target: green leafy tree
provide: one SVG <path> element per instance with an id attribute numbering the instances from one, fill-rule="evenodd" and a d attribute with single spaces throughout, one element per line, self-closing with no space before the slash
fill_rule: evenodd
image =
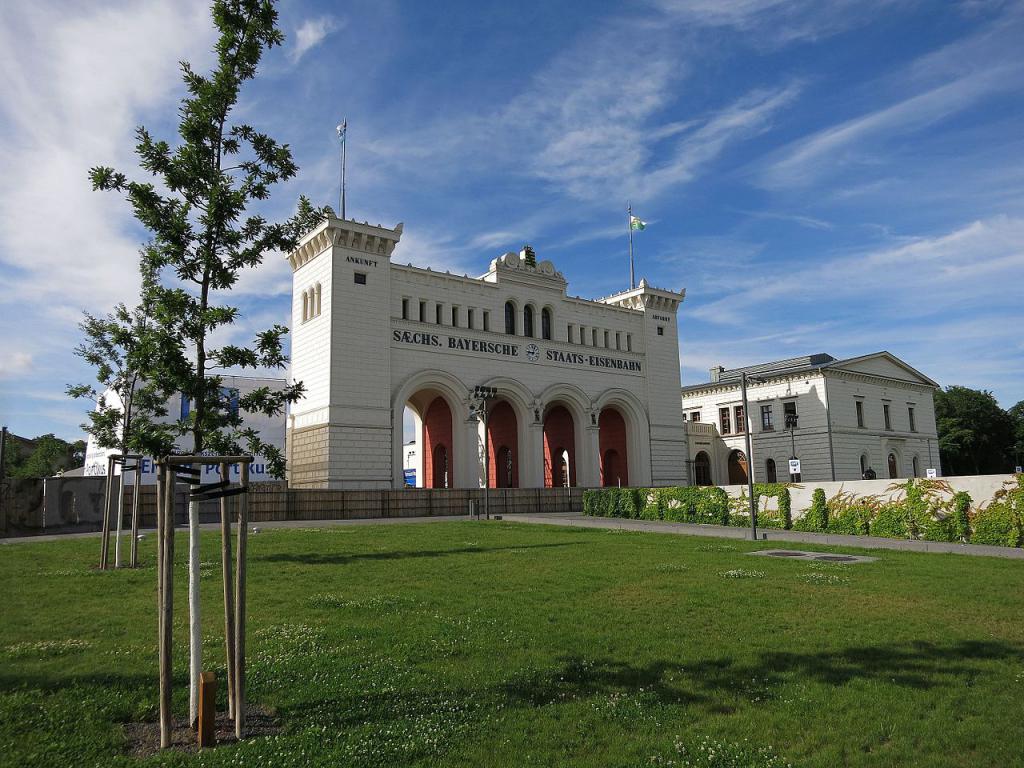
<path id="1" fill-rule="evenodd" d="M 247 208 L 268 199 L 272 185 L 292 178 L 298 172 L 288 146 L 246 124 L 230 121 L 243 84 L 254 77 L 264 50 L 281 44 L 284 38 L 277 26 L 277 11 L 271 0 L 217 0 L 212 7 L 213 20 L 219 34 L 216 45 L 217 67 L 207 76 L 194 71 L 186 61 L 180 64 L 187 93 L 180 106 L 177 145 L 155 138 L 144 126 L 136 130 L 136 151 L 142 169 L 158 179 L 159 183 L 133 181 L 110 167 L 96 167 L 89 171 L 94 189 L 119 191 L 130 201 L 136 217 L 153 237 L 142 253 L 149 270 L 174 279 L 169 284 L 153 283 L 146 297 L 156 324 L 181 342 L 165 350 L 164 359 L 146 376 L 164 388 L 180 390 L 193 404 L 188 418 L 178 424 L 179 433 L 190 436 L 195 453 L 236 454 L 245 451 L 266 456 L 271 474 L 282 477 L 285 463 L 280 451 L 261 440 L 257 431 L 245 425 L 239 411 L 276 416 L 304 393 L 300 381 L 278 390 L 262 386 L 236 399 L 223 388 L 219 373 L 229 369 L 280 369 L 288 363 L 281 342 L 288 329 L 280 324 L 258 333 L 250 346 L 225 345 L 215 349 L 210 343 L 211 334 L 235 323 L 240 312 L 220 297 L 231 290 L 242 270 L 258 267 L 266 254 L 291 251 L 301 237 L 331 212 L 328 208 L 317 209 L 301 197 L 296 215 L 282 223 L 273 223 Z"/>
<path id="2" fill-rule="evenodd" d="M 1024 466 L 1024 401 L 1020 401 L 1009 409 L 1007 412 L 1013 422 L 1014 430 L 1014 443 L 1012 449 L 1013 466 Z"/>
<path id="3" fill-rule="evenodd" d="M 1011 468 L 1009 464 L 1014 438 L 1014 423 L 1012 417 L 1000 407 L 991 392 L 976 390 L 960 386 L 951 386 L 935 392 L 935 406 L 941 456 L 947 475 L 960 474 L 988 474 L 1004 472 Z"/>
<path id="4" fill-rule="evenodd" d="M 173 449 L 175 426 L 157 422 L 157 417 L 166 415 L 166 401 L 171 392 L 165 382 L 177 376 L 155 376 L 145 380 L 144 373 L 154 374 L 161 361 L 181 359 L 165 353 L 180 342 L 150 320 L 144 303 L 130 310 L 122 303 L 104 317 L 96 317 L 86 312 L 79 326 L 86 340 L 75 349 L 75 354 L 95 368 L 100 390 L 89 384 L 69 385 L 66 390 L 69 397 L 90 399 L 97 404 L 82 428 L 95 439 L 97 446 L 124 454 L 136 452 L 156 456 L 168 453 Z M 142 296 L 148 296 L 155 285 L 156 275 L 144 259 L 142 266 Z"/>
<path id="5" fill-rule="evenodd" d="M 5 474 L 13 479 L 22 479 L 50 477 L 65 469 L 72 468 L 74 464 L 74 444 L 57 437 L 51 433 L 37 437 L 33 440 L 34 446 L 30 452 L 24 452 L 15 444 L 9 445 L 5 459 L 6 469 Z"/>

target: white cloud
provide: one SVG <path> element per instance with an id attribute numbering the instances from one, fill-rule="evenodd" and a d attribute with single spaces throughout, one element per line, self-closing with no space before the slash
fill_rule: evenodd
<path id="1" fill-rule="evenodd" d="M 295 31 L 295 43 L 288 53 L 289 60 L 295 65 L 305 54 L 325 40 L 328 35 L 344 26 L 343 22 L 332 16 L 320 16 L 322 17 L 306 19 Z"/>
<path id="2" fill-rule="evenodd" d="M 1012 65 L 998 67 L 964 76 L 884 108 L 847 121 L 799 140 L 780 152 L 781 157 L 770 164 L 761 175 L 761 182 L 768 187 L 787 187 L 807 185 L 817 180 L 822 174 L 863 160 L 856 152 L 859 144 L 870 139 L 887 140 L 893 137 L 919 131 L 968 108 L 997 90 L 1017 87 L 1013 75 L 1021 70 L 1019 66 Z"/>
<path id="3" fill-rule="evenodd" d="M 3 354 L 4 365 L 0 368 L 0 378 L 16 378 L 31 371 L 33 360 L 33 355 L 27 352 L 18 350 L 6 351 Z"/>

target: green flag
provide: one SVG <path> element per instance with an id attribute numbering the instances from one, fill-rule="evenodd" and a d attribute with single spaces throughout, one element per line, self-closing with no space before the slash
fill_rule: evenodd
<path id="1" fill-rule="evenodd" d="M 630 215 L 630 229 L 639 231 L 640 230 L 644 230 L 646 227 L 646 222 L 643 221 L 638 217 L 634 215 Z"/>

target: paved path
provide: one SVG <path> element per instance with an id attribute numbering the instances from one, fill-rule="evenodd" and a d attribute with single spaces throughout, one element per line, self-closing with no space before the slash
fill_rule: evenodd
<path id="1" fill-rule="evenodd" d="M 971 545 L 935 542 L 901 540 L 878 537 L 814 533 L 768 529 L 758 529 L 758 536 L 766 541 L 783 541 L 871 549 L 884 549 L 936 553 L 948 553 L 979 556 L 991 556 L 1014 559 L 1024 559 L 1024 549 L 983 545 Z M 566 513 L 549 514 L 505 515 L 504 520 L 522 523 L 594 528 L 618 529 L 698 536 L 750 540 L 750 528 L 611 518 L 598 518 Z"/>
<path id="2" fill-rule="evenodd" d="M 759 536 L 765 541 L 797 542 L 868 549 L 887 549 L 934 553 L 948 553 L 978 556 L 992 556 L 1013 559 L 1024 559 L 1024 549 L 1003 547 L 889 539 L 879 537 L 826 534 L 768 529 L 759 529 Z M 612 518 L 598 518 L 569 513 L 556 513 L 544 514 L 504 514 L 504 521 L 520 523 L 608 529 L 617 529 L 732 539 L 749 539 L 750 532 L 748 528 Z M 418 517 L 254 522 L 249 525 L 261 529 L 284 528 L 320 528 L 325 527 L 433 523 L 471 520 L 466 515 Z M 84 532 L 20 537 L 0 539 L 0 545 L 98 537 L 100 532 Z M 201 530 L 219 530 L 220 523 L 201 524 Z M 152 529 L 143 529 L 144 534 L 152 535 Z M 187 530 L 187 526 L 179 525 L 177 530 Z"/>

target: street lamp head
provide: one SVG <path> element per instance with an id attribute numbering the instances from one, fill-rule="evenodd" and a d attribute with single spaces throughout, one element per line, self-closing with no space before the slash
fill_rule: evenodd
<path id="1" fill-rule="evenodd" d="M 797 428 L 798 420 L 798 415 L 794 413 L 790 413 L 785 415 L 785 425 L 787 429 L 793 429 Z"/>

